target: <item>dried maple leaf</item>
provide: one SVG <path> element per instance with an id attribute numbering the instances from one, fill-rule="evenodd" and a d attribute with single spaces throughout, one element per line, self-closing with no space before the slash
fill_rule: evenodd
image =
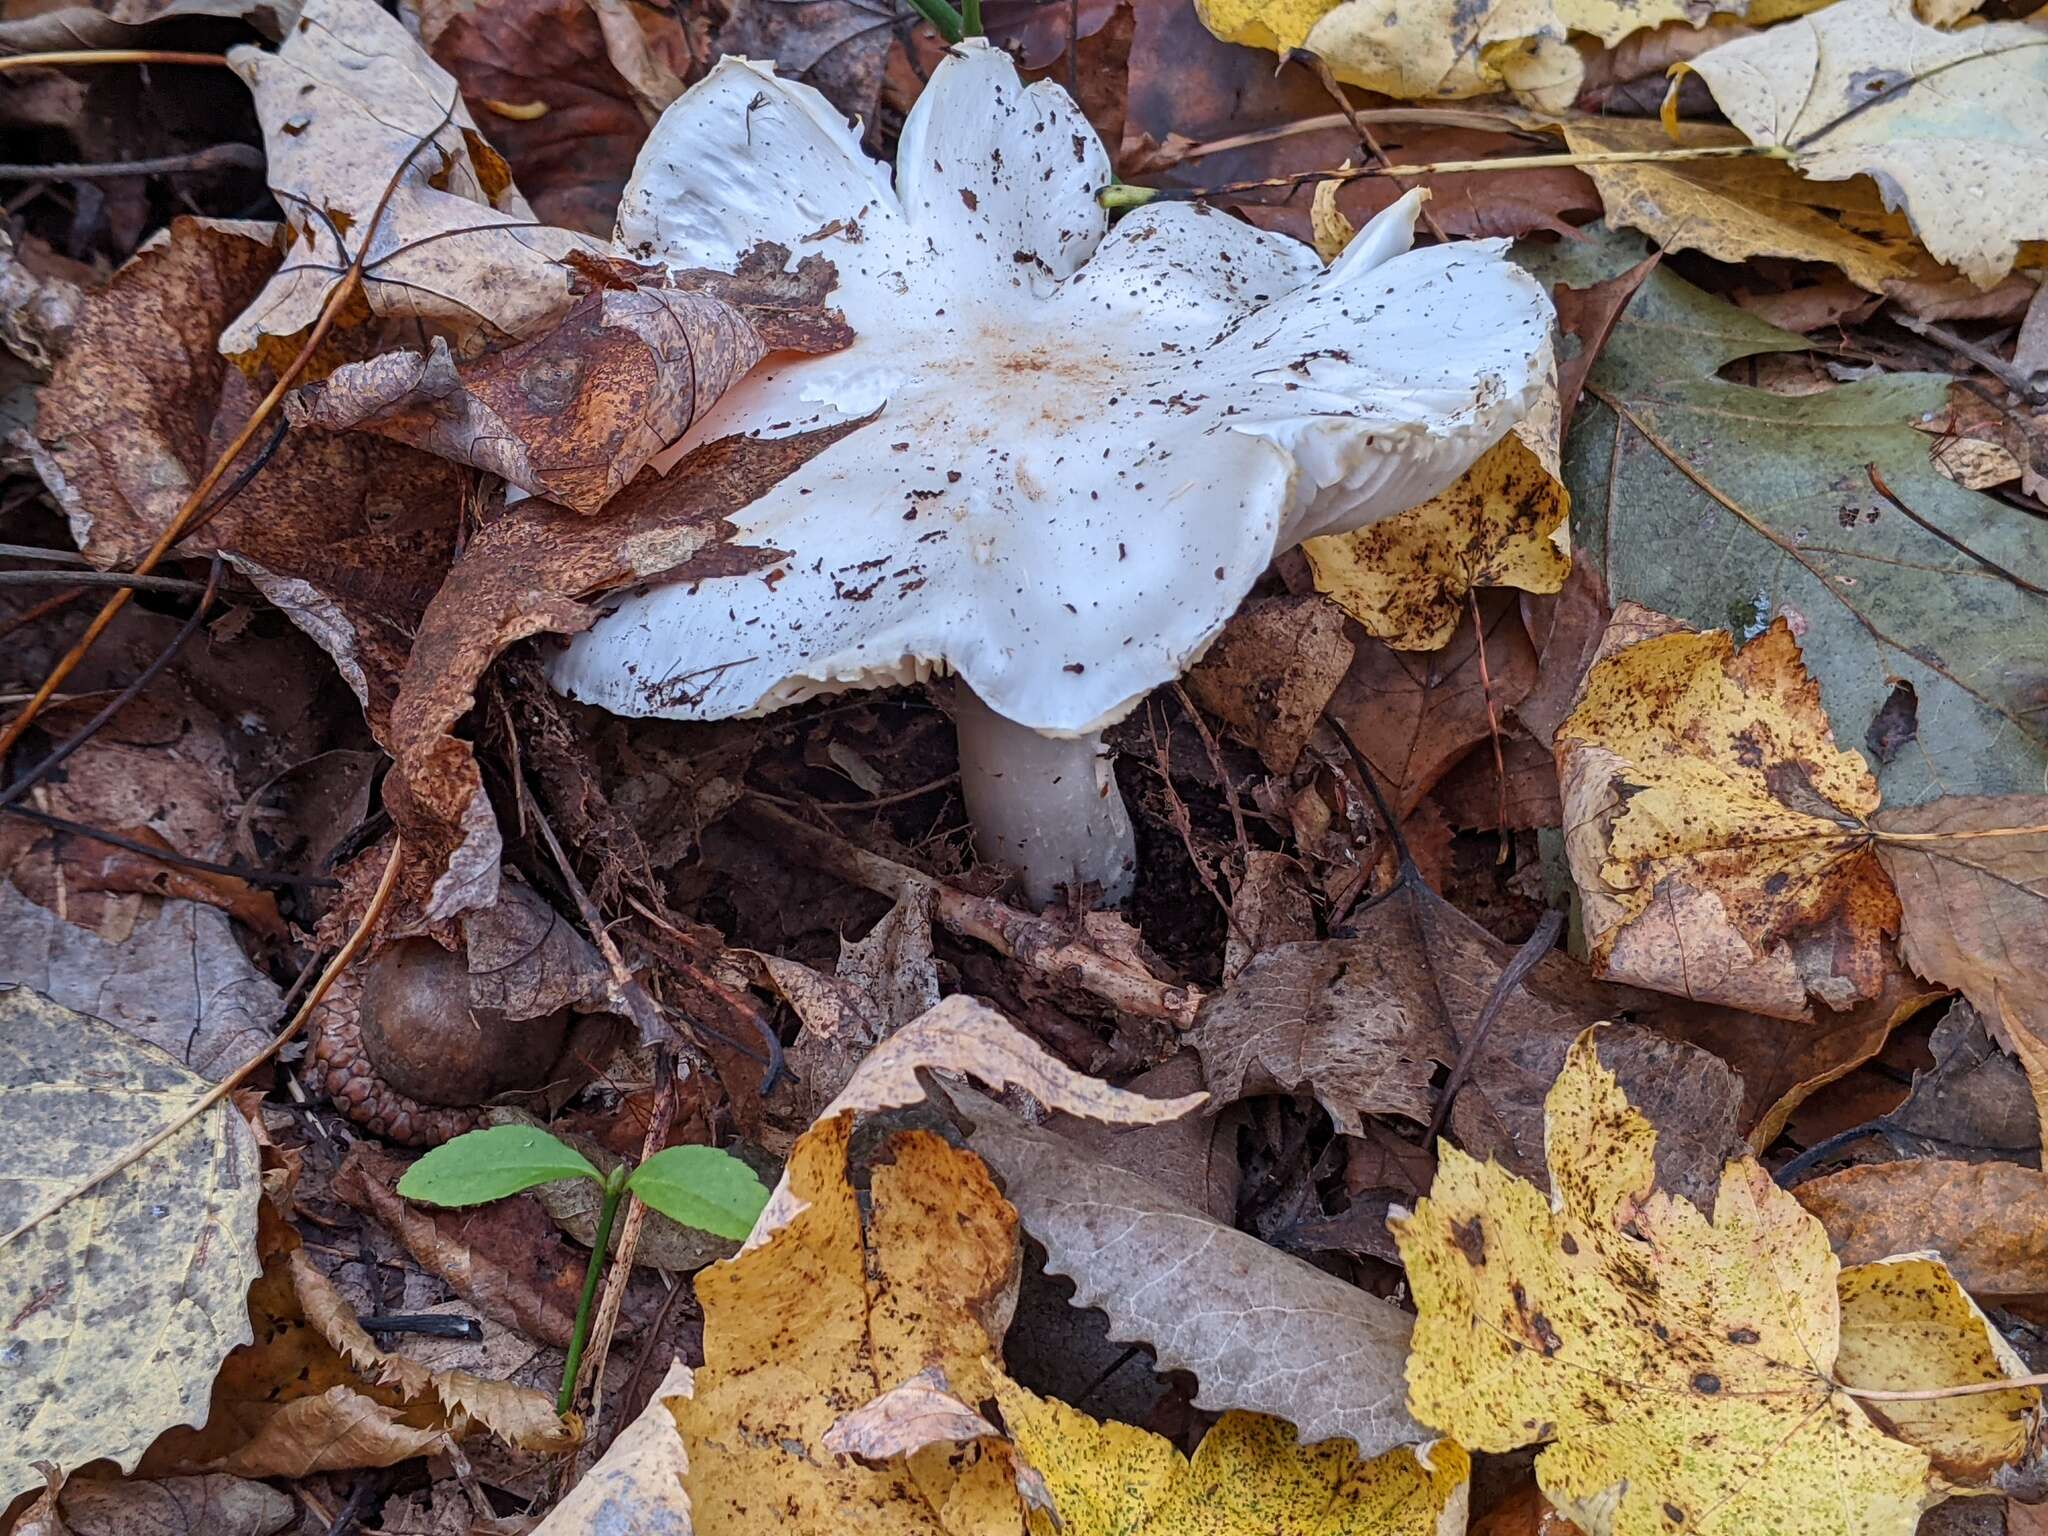
<path id="1" fill-rule="evenodd" d="M 1544 1494 L 1580 1525 L 1622 1536 L 1777 1531 L 1789 1536 L 1908 1536 L 1924 1507 L 2015 1456 L 2039 1412 L 2035 1389 L 1926 1402 L 1858 1404 L 1852 1391 L 2001 1380 L 2018 1373 L 2010 1352 L 1938 1263 L 1911 1257 L 1840 1274 L 1823 1229 L 1751 1159 L 1727 1164 L 1710 1217 L 1692 1203 L 1653 1189 L 1656 1134 L 1598 1059 L 1592 1031 L 1576 1042 L 1548 1102 L 1552 1194 L 1447 1147 L 1431 1195 L 1393 1225 L 1420 1313 L 1408 1376 L 1416 1414 L 1478 1449 L 1504 1451 L 1547 1439 L 1535 1467 Z"/>
<path id="2" fill-rule="evenodd" d="M 230 65 L 249 86 L 264 130 L 271 184 L 286 212 L 290 238 L 283 266 L 258 298 L 219 338 L 223 354 L 286 366 L 344 273 L 368 241 L 361 292 L 372 314 L 430 321 L 460 337 L 519 338 L 567 306 L 572 294 L 567 254 L 592 248 L 586 237 L 540 224 L 514 185 L 508 166 L 479 133 L 454 79 L 434 63 L 400 22 L 366 0 L 310 0 L 276 53 L 241 46 L 229 52 Z M 393 177 L 396 188 L 372 224 Z"/>
<path id="3" fill-rule="evenodd" d="M 1902 1252 L 1939 1251 L 1960 1283 L 1977 1295 L 2030 1295 L 2048 1292 L 2048 1173 L 2006 1162 L 1970 1162 L 1939 1158 L 1912 1158 L 1904 1161 L 1858 1166 L 1798 1185 L 1794 1193 L 1802 1206 L 1824 1223 L 1838 1257 L 1855 1264 Z"/>
<path id="4" fill-rule="evenodd" d="M 1879 806 L 1877 784 L 1861 757 L 1838 749 L 1789 625 L 1781 618 L 1738 653 L 1727 631 L 1695 632 L 1632 604 L 1622 604 L 1557 741 L 1567 852 L 1586 905 L 1586 926 L 1596 972 L 1657 990 L 1789 1019 L 1810 1018 L 1809 995 L 1841 1011 L 1880 993 L 1893 962 L 1886 939 L 1899 928 L 1899 903 L 1877 858 L 1868 822 Z"/>

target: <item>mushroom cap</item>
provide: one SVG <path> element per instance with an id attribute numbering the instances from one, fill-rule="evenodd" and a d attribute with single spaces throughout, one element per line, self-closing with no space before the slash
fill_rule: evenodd
<path id="1" fill-rule="evenodd" d="M 1008 56 L 978 41 L 956 47 L 934 73 L 902 129 L 894 185 L 824 98 L 761 64 L 729 57 L 668 109 L 645 145 L 621 203 L 617 242 L 630 257 L 682 267 L 730 267 L 763 240 L 833 260 L 854 345 L 823 357 L 774 355 L 736 386 L 661 463 L 728 434 L 780 436 L 874 415 L 732 517 L 741 543 L 787 552 L 771 569 L 669 585 L 624 598 L 552 663 L 562 691 L 620 713 L 711 720 L 761 713 L 813 696 L 955 670 L 998 713 L 1048 735 L 1083 735 L 1112 722 L 1199 657 L 1275 554 L 1305 539 L 1394 516 L 1445 488 L 1522 416 L 1550 373 L 1552 305 L 1492 240 L 1409 250 L 1419 193 L 1376 218 L 1326 270 L 1307 246 L 1194 204 L 1153 203 L 1109 228 L 1094 193 L 1113 178 L 1100 141 L 1072 99 L 1053 83 L 1022 84 Z"/>

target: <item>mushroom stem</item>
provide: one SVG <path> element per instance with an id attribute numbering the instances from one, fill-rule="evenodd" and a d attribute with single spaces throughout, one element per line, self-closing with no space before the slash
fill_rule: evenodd
<path id="1" fill-rule="evenodd" d="M 1133 830 L 1099 733 L 1071 738 L 1048 737 L 996 713 L 961 681 L 955 681 L 955 714 L 963 793 L 981 857 L 1017 870 L 1029 900 L 1040 908 L 1056 900 L 1060 887 L 1099 886 L 1099 904 L 1112 905 L 1128 897 L 1135 883 L 1136 858 Z"/>

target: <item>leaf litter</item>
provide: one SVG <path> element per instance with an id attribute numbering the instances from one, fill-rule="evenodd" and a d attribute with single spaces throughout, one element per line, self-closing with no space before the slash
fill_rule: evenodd
<path id="1" fill-rule="evenodd" d="M 1956 1503 L 2020 1531 L 2038 1492 L 2039 1147 L 2048 1091 L 2038 634 L 2041 424 L 2038 22 L 1876 0 L 1674 8 L 1209 4 L 986 7 L 1087 178 L 1051 230 L 980 122 L 1014 76 L 945 0 L 890 6 L 317 0 L 299 11 L 176 5 L 0 22 L 9 46 L 160 49 L 0 77 L 0 117 L 38 133 L 0 266 L 7 513 L 0 975 L 25 1143 L 0 1391 L 16 1393 L 18 1528 L 87 1530 L 171 1507 L 216 1525 L 514 1530 L 845 1529 L 1291 1532 L 1932 1531 Z M 978 419 L 888 425 L 921 332 L 1020 288 L 1051 300 L 1081 251 L 1199 240 L 1294 285 L 1391 260 L 1409 221 L 1454 269 L 1499 271 L 1498 236 L 1556 309 L 1554 373 L 1373 521 L 1241 573 L 1164 687 L 1116 702 L 1091 766 L 1134 823 L 1130 901 L 1104 912 L 1084 885 L 1037 905 L 975 832 L 952 723 L 961 687 L 887 651 L 805 683 L 876 691 L 713 723 L 615 719 L 548 691 L 555 647 L 666 590 L 713 617 L 703 674 L 653 680 L 686 701 L 757 665 L 759 623 L 818 623 L 829 525 L 835 602 L 916 570 L 853 544 L 872 486 L 760 523 L 834 464 L 953 458 L 1019 522 L 1134 503 L 1184 518 L 1203 493 L 1134 441 L 1081 469 L 995 391 Z M 399 1194 L 411 1156 L 475 1127 L 548 1126 L 604 1177 L 659 1155 L 668 1208 L 701 1209 L 674 1171 L 739 1157 L 777 1191 L 747 1244 L 678 1225 L 580 1178 L 453 1212 Z M 1356 428 L 1343 340 L 1270 372 L 1183 348 L 1137 405 L 1257 428 L 1322 497 L 1360 494 L 1401 418 Z M 1203 303 L 1227 329 L 1286 318 L 1169 262 L 1162 291 L 1057 341 L 1056 371 L 1102 344 L 1152 346 Z M 996 246 L 952 249 L 909 307 L 869 292 L 894 223 L 961 213 Z M 756 218 L 787 111 L 830 142 Z M 1091 582 L 1168 553 L 1151 525 L 1114 536 Z M 1044 594 L 993 545 L 989 609 Z M 1201 571 L 1150 580 L 1181 615 L 1210 609 Z M 734 51 L 765 62 L 727 122 Z M 929 533 L 945 508 L 912 500 L 881 513 Z M 958 210 L 909 196 L 934 176 L 967 187 Z M 173 1319 L 87 1318 L 103 1293 Z M 552 1401 L 566 1350 L 585 1354 L 564 1416 Z M 621 196 L 657 235 L 613 245 Z M 1422 415 L 1469 382 L 1415 378 Z M 930 172 L 904 158 L 943 106 Z M 150 1240 L 109 1244 L 142 1198 Z M 938 76 L 998 84 L 962 106 Z M 1069 693 L 1115 673 L 1081 656 Z"/>

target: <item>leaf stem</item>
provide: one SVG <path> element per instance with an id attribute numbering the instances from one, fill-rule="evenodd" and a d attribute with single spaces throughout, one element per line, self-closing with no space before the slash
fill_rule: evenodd
<path id="1" fill-rule="evenodd" d="M 1490 159 L 1437 162 L 1419 165 L 1370 165 L 1303 172 L 1281 177 L 1222 184 L 1204 188 L 1158 188 L 1113 184 L 1097 193 L 1101 205 L 1112 210 L 1137 207 L 1158 199 L 1189 200 L 1268 189 L 1294 188 L 1311 181 L 1375 178 L 1413 178 L 1441 175 L 1732 158 L 1790 159 L 1791 151 L 1781 146 L 1745 144 L 1741 145 L 1683 146 L 1666 150 L 1638 150 L 1497 157 Z"/>
<path id="2" fill-rule="evenodd" d="M 2048 1373 L 2044 1373 L 1994 1381 L 1967 1383 L 1946 1387 L 1906 1390 L 1872 1389 L 1836 1383 L 1837 1388 L 1845 1394 L 1863 1401 L 1887 1402 L 1932 1401 L 1956 1397 L 2048 1387 Z"/>
<path id="3" fill-rule="evenodd" d="M 571 1409 L 600 1278 L 604 1269 L 617 1210 L 626 1192 L 629 1167 L 622 1162 L 613 1169 L 604 1182 L 603 1201 L 566 1359 L 556 1406 L 558 1415 L 566 1415 Z"/>
<path id="4" fill-rule="evenodd" d="M 962 33 L 964 37 L 976 37 L 984 35 L 980 0 L 961 0 Z"/>
<path id="5" fill-rule="evenodd" d="M 908 0 L 911 5 L 939 34 L 947 44 L 955 44 L 962 40 L 963 17 L 945 0 Z"/>

